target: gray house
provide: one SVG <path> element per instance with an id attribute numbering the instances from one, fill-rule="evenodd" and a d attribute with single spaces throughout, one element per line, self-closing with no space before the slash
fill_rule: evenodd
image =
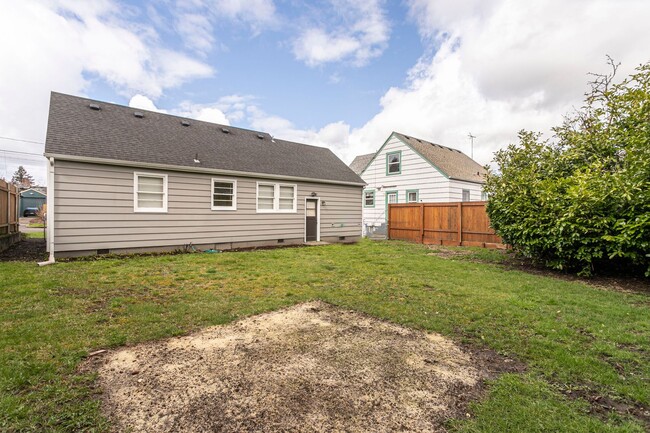
<path id="1" fill-rule="evenodd" d="M 191 246 L 202 249 L 223 249 L 304 243 L 309 241 L 352 242 L 359 239 L 361 232 L 363 180 L 328 149 L 276 139 L 266 133 L 182 118 L 53 92 L 51 98 L 45 152 L 48 161 L 48 217 L 50 258 L 92 254 L 172 250 Z"/>

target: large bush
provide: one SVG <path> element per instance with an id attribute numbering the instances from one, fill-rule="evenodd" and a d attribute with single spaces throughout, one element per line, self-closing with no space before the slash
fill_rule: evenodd
<path id="1" fill-rule="evenodd" d="M 547 266 L 557 269 L 576 269 L 582 274 L 590 274 L 605 267 L 639 268 L 650 276 L 650 63 L 639 66 L 633 75 L 617 84 L 613 82 L 617 67 L 612 63 L 613 73 L 595 77 L 581 110 L 566 117 L 563 125 L 554 129 L 555 135 L 552 141 L 542 140 L 540 134 L 523 131 L 519 133 L 519 143 L 497 152 L 494 157 L 499 169 L 489 172 L 486 187 L 489 197 L 487 208 L 493 227 L 502 238 L 525 256 L 543 261 Z"/>

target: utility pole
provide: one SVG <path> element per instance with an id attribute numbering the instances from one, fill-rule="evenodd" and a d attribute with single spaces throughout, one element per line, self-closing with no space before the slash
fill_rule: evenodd
<path id="1" fill-rule="evenodd" d="M 471 157 L 473 160 L 473 153 L 474 139 L 477 137 L 473 135 L 472 135 L 471 131 L 468 135 L 469 138 L 471 142 Z"/>

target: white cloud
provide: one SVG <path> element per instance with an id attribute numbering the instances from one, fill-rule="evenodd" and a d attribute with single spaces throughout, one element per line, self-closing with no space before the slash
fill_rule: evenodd
<path id="1" fill-rule="evenodd" d="M 129 102 L 128 106 L 134 108 L 151 111 L 159 112 L 163 113 L 167 113 L 167 110 L 159 109 L 151 99 L 144 95 L 138 94 L 132 96 Z"/>
<path id="2" fill-rule="evenodd" d="M 624 64 L 619 71 L 621 79 L 640 63 L 650 60 L 646 47 L 650 45 L 646 16 L 650 16 L 650 3 L 642 0 L 631 0 L 624 2 L 602 0 L 569 2 L 558 0 L 523 2 L 508 0 L 458 2 L 453 0 L 410 0 L 411 17 L 417 22 L 423 39 L 439 50 L 433 56 L 423 57 L 410 71 L 406 85 L 389 89 L 382 98 L 380 112 L 362 127 L 350 133 L 350 145 L 358 154 L 376 150 L 393 129 L 445 145 L 455 147 L 469 154 L 470 150 L 469 131 L 476 135 L 474 156 L 480 163 L 488 163 L 496 150 L 516 141 L 516 134 L 521 128 L 549 133 L 550 127 L 561 124 L 563 115 L 580 106 L 587 87 L 588 72 L 609 72 L 605 62 L 606 53 Z"/>
<path id="3" fill-rule="evenodd" d="M 328 19 L 326 11 L 319 11 L 315 21 L 319 24 L 307 23 L 293 42 L 293 51 L 296 58 L 310 66 L 315 66 L 331 62 L 348 61 L 357 66 L 364 66 L 372 59 L 381 55 L 386 47 L 390 34 L 390 26 L 383 8 L 383 1 L 377 0 L 330 0 L 330 6 L 334 12 L 334 16 Z"/>
<path id="4" fill-rule="evenodd" d="M 165 89 L 179 85 L 189 80 L 213 75 L 211 67 L 184 54 L 165 48 L 151 27 L 137 22 L 137 10 L 110 0 L 84 1 L 44 1 L 22 0 L 3 8 L 0 18 L 0 56 L 0 136 L 44 142 L 50 90 L 73 94 L 84 94 L 91 82 L 97 80 L 107 83 L 124 95 L 141 94 L 154 98 L 162 95 Z M 43 153 L 43 144 L 3 141 L 0 147 L 23 152 Z M 1 171 L 13 173 L 16 163 L 8 161 L 7 168 Z M 44 160 L 40 161 L 41 172 L 37 176 L 44 179 Z"/>
<path id="5" fill-rule="evenodd" d="M 187 47 L 201 54 L 205 54 L 212 50 L 217 42 L 215 38 L 215 27 L 219 27 L 223 22 L 239 24 L 250 29 L 253 35 L 258 35 L 262 29 L 275 27 L 278 20 L 274 3 L 270 0 L 194 0 L 189 2 L 185 0 L 179 0 L 176 5 L 174 13 L 174 24 L 175 28 Z"/>
<path id="6" fill-rule="evenodd" d="M 154 102 L 149 98 L 140 94 L 136 94 L 130 99 L 129 106 L 135 108 L 168 114 L 172 114 L 180 116 L 223 125 L 231 125 L 224 112 L 217 105 L 225 105 L 220 102 L 213 104 L 194 104 L 190 102 L 183 102 L 177 108 L 169 109 L 164 109 L 158 108 Z"/>

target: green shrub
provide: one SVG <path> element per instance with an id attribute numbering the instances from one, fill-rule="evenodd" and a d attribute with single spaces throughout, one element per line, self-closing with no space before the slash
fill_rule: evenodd
<path id="1" fill-rule="evenodd" d="M 540 134 L 524 131 L 519 133 L 519 143 L 497 152 L 495 158 L 499 170 L 489 172 L 486 187 L 489 197 L 487 208 L 493 227 L 502 238 L 525 256 L 543 261 L 547 266 L 557 269 L 576 269 L 583 275 L 615 266 L 637 267 L 650 274 L 650 62 L 639 66 L 631 76 L 617 84 L 613 83 L 617 65 L 612 64 L 613 72 L 608 75 L 597 75 L 581 109 L 566 118 L 562 126 L 554 128 L 554 141 L 542 140 Z"/>

